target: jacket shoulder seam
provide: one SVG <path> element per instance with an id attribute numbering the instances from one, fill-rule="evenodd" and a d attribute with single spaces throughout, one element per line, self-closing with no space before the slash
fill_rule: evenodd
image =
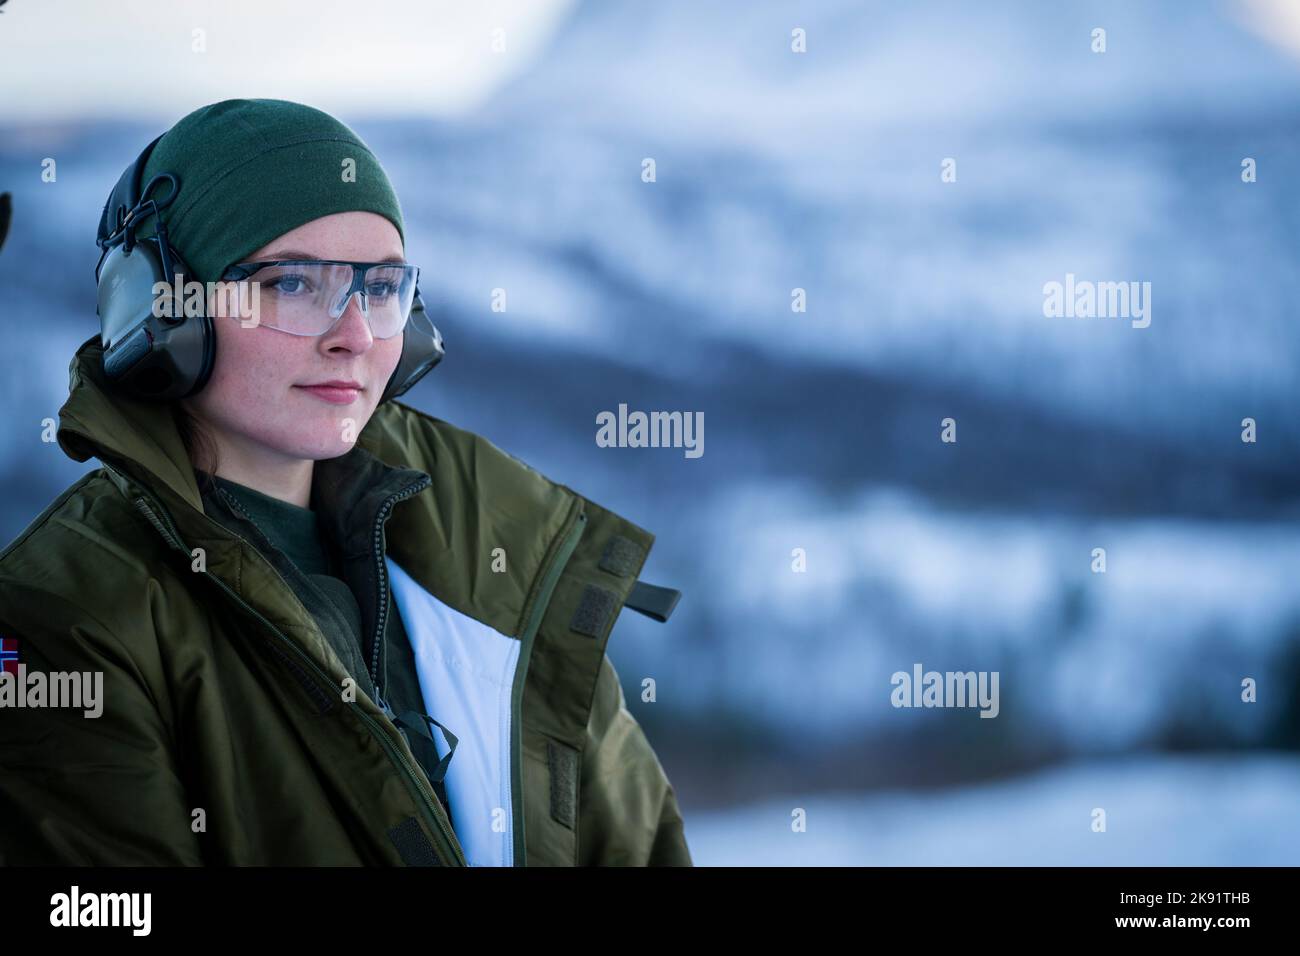
<path id="1" fill-rule="evenodd" d="M 66 502 L 85 487 L 98 479 L 107 480 L 101 467 L 87 472 L 65 489 L 40 513 L 7 545 L 0 552 L 0 563 L 2 563 L 30 537 L 45 526 L 62 508 Z"/>

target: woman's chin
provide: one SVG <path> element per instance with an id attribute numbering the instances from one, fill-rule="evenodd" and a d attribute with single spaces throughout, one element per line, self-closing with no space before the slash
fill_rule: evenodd
<path id="1" fill-rule="evenodd" d="M 287 440 L 276 443 L 281 451 L 296 458 L 318 460 L 334 458 L 345 454 L 355 446 L 355 442 L 346 439 L 360 433 L 359 427 L 330 425 L 311 435 L 297 432 Z M 349 435 L 342 434 L 346 427 Z"/>

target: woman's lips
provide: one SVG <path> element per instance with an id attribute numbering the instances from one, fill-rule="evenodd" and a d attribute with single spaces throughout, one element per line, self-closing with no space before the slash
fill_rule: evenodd
<path id="1" fill-rule="evenodd" d="M 300 386 L 294 386 L 322 400 L 332 404 L 341 405 L 350 404 L 356 400 L 361 390 L 357 388 L 319 385 L 315 386 Z"/>

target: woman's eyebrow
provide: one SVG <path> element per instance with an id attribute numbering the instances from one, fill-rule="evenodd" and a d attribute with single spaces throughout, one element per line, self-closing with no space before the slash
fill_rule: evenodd
<path id="1" fill-rule="evenodd" d="M 321 258 L 313 254 L 299 250 L 287 249 L 277 251 L 267 254 L 265 258 L 269 260 L 280 259 L 296 259 L 315 260 Z M 374 261 L 390 263 L 405 263 L 404 257 L 400 255 L 391 255 L 383 259 Z"/>

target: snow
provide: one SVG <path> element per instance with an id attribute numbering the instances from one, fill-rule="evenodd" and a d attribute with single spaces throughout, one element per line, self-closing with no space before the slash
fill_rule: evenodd
<path id="1" fill-rule="evenodd" d="M 1300 864 L 1300 819 L 1294 811 L 1300 796 L 1300 758 L 1265 753 L 1251 756 L 1168 757 L 1139 754 L 1123 760 L 1084 762 L 1005 781 L 923 793 L 797 794 L 724 810 L 683 810 L 686 838 L 696 866 L 1293 866 Z M 792 831 L 792 814 L 798 807 L 806 811 L 806 832 Z M 1095 808 L 1105 810 L 1105 832 L 1093 831 Z"/>

